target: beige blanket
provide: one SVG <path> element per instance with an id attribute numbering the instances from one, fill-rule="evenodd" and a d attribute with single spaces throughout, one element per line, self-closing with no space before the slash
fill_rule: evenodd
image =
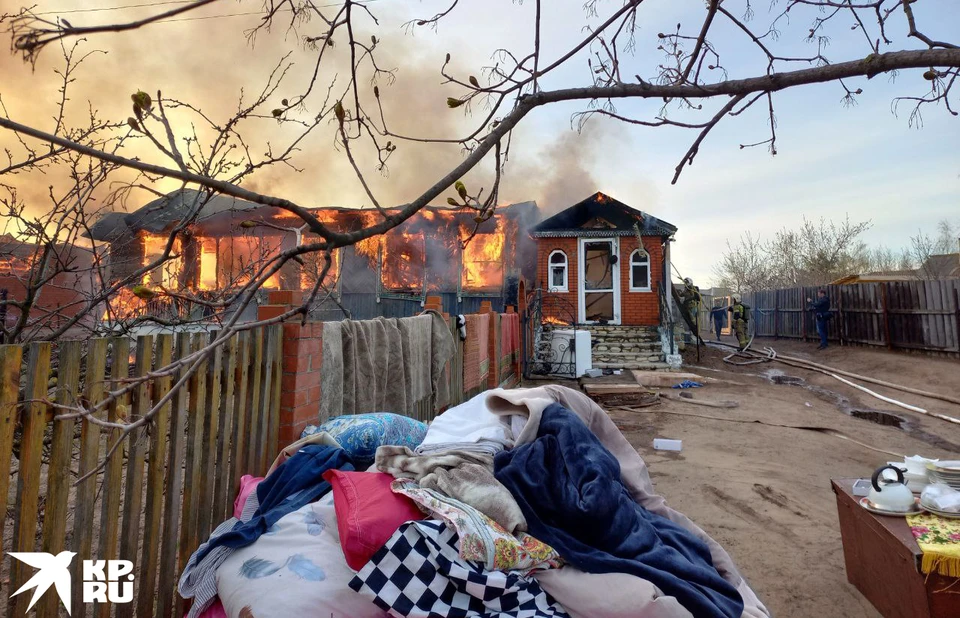
<path id="1" fill-rule="evenodd" d="M 391 412 L 413 416 L 418 402 L 434 395 L 441 404 L 445 393 L 438 392 L 442 369 L 455 352 L 455 344 L 446 321 L 438 314 L 429 313 L 403 319 L 384 318 L 362 321 L 345 320 L 340 322 L 324 323 L 321 392 L 319 418 L 321 422 L 335 416 L 373 412 Z"/>
<path id="2" fill-rule="evenodd" d="M 542 411 L 552 403 L 559 403 L 579 416 L 600 441 L 617 459 L 620 465 L 622 481 L 637 503 L 649 511 L 667 518 L 690 531 L 708 545 L 714 565 L 722 576 L 737 588 L 744 600 L 744 618 L 764 618 L 770 615 L 736 568 L 728 553 L 685 515 L 668 507 L 663 497 L 655 493 L 645 462 L 629 443 L 603 409 L 581 392 L 557 385 L 525 389 L 493 389 L 487 395 L 487 406 L 493 413 L 501 415 L 505 424 L 513 427 L 516 446 L 536 440 Z M 585 574 L 569 566 L 536 576 L 545 590 L 556 598 L 574 618 L 689 618 L 690 614 L 670 597 L 666 597 L 652 584 L 635 576 L 623 574 Z M 649 607 L 641 605 L 644 600 L 649 602 Z"/>
<path id="3" fill-rule="evenodd" d="M 407 478 L 418 482 L 421 487 L 439 491 L 472 507 L 491 518 L 512 534 L 526 531 L 527 525 L 521 510 L 513 496 L 493 475 L 493 456 L 470 451 L 453 450 L 433 455 L 418 455 L 405 446 L 380 446 L 375 457 L 377 469 L 398 478 Z"/>

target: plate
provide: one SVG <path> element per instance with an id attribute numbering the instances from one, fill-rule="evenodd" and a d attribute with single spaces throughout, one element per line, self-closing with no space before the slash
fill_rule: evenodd
<path id="1" fill-rule="evenodd" d="M 960 519 L 960 513 L 944 511 L 928 506 L 921 502 L 920 504 L 920 508 L 928 512 L 939 516 L 944 518 L 951 519 Z"/>
<path id="2" fill-rule="evenodd" d="M 904 516 L 920 512 L 922 510 L 919 504 L 919 498 L 915 498 L 915 503 L 913 509 L 906 511 L 892 511 L 880 508 L 869 500 L 866 496 L 859 500 L 860 505 L 866 510 L 874 514 L 886 516 Z"/>
<path id="3" fill-rule="evenodd" d="M 960 460 L 948 460 L 935 463 L 926 464 L 928 469 L 943 473 L 954 475 L 960 475 Z"/>

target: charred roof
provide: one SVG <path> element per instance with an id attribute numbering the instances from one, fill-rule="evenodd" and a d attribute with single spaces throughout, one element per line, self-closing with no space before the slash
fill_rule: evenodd
<path id="1" fill-rule="evenodd" d="M 115 242 L 128 235 L 143 231 L 154 234 L 168 232 L 184 219 L 195 218 L 192 227 L 195 232 L 212 235 L 227 235 L 235 232 L 237 225 L 244 221 L 250 221 L 288 228 L 300 227 L 305 223 L 293 214 L 279 209 L 221 195 L 210 196 L 206 193 L 190 189 L 180 189 L 150 202 L 132 213 L 109 212 L 105 214 L 91 227 L 89 236 L 98 241 Z M 468 209 L 432 206 L 427 206 L 399 226 L 403 232 L 414 232 L 430 228 L 434 213 L 453 218 L 464 225 L 475 226 L 478 233 L 491 232 L 497 223 L 491 218 L 480 222 L 474 222 L 476 212 Z M 359 229 L 373 223 L 378 211 L 370 209 L 327 207 L 307 210 L 342 233 Z M 539 211 L 534 201 L 496 207 L 496 213 L 515 221 L 520 229 L 529 229 L 539 218 Z M 399 208 L 384 209 L 391 214 L 397 212 Z"/>
<path id="2" fill-rule="evenodd" d="M 601 192 L 597 192 L 584 200 L 543 221 L 532 229 L 533 237 L 623 236 L 635 234 L 634 225 L 638 225 L 642 236 L 670 237 L 677 231 L 677 227 L 665 221 L 631 207 L 620 201 Z"/>

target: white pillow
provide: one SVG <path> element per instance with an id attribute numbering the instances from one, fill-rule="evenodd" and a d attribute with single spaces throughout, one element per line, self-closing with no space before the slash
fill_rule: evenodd
<path id="1" fill-rule="evenodd" d="M 254 543 L 232 553 L 217 570 L 218 593 L 227 615 L 233 618 L 290 618 L 300 616 L 315 616 L 325 618 L 387 618 L 388 614 L 347 586 L 355 574 L 347 565 L 340 545 L 332 491 L 318 501 L 286 515 Z"/>

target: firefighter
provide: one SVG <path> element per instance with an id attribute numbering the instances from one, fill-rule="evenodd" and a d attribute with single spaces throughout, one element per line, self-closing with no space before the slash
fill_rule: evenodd
<path id="1" fill-rule="evenodd" d="M 750 307 L 741 302 L 739 296 L 732 296 L 733 302 L 729 309 L 733 314 L 733 325 L 738 341 L 739 345 L 738 349 L 742 351 L 748 344 L 748 329 L 749 313 Z"/>
<path id="2" fill-rule="evenodd" d="M 684 288 L 680 295 L 684 309 L 689 317 L 691 322 L 694 326 L 695 330 L 694 335 L 699 328 L 698 320 L 699 316 L 699 311 L 701 300 L 699 289 L 695 286 L 690 278 L 684 278 Z"/>

